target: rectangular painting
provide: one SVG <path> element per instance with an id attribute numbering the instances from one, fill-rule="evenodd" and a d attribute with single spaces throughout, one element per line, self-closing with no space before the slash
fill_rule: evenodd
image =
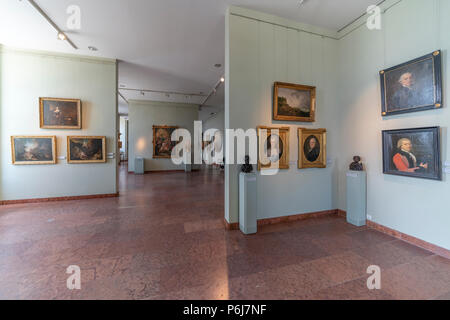
<path id="1" fill-rule="evenodd" d="M 106 163 L 106 136 L 67 136 L 67 162 L 75 164 L 80 163 Z"/>
<path id="2" fill-rule="evenodd" d="M 298 128 L 298 139 L 299 143 L 298 148 L 298 169 L 313 168 L 326 168 L 327 163 L 326 152 L 326 129 L 314 129 Z"/>
<path id="3" fill-rule="evenodd" d="M 442 102 L 441 51 L 438 50 L 430 54 L 388 69 L 380 71 L 382 102 L 382 115 L 384 116 L 442 108 Z"/>
<path id="4" fill-rule="evenodd" d="M 267 169 L 289 169 L 289 127 L 273 127 L 257 126 L 259 152 L 258 161 L 258 170 Z"/>
<path id="5" fill-rule="evenodd" d="M 51 129 L 81 129 L 81 100 L 77 99 L 44 98 L 40 98 L 40 128 Z"/>
<path id="6" fill-rule="evenodd" d="M 316 91 L 316 87 L 293 84 L 279 82 L 275 82 L 274 87 L 274 99 L 273 114 L 274 120 L 308 122 L 315 122 Z"/>
<path id="7" fill-rule="evenodd" d="M 11 136 L 12 164 L 17 165 L 42 164 L 56 164 L 56 136 Z"/>
<path id="8" fill-rule="evenodd" d="M 382 132 L 383 146 L 383 172 L 386 174 L 399 175 L 418 178 L 423 178 L 437 180 L 441 180 L 440 140 L 440 127 L 428 127 L 424 128 L 393 130 L 387 130 Z"/>
<path id="9" fill-rule="evenodd" d="M 171 141 L 171 136 L 174 131 L 179 128 L 176 126 L 171 126 L 153 125 L 153 158 L 171 158 L 172 149 L 174 148 L 178 141 Z"/>

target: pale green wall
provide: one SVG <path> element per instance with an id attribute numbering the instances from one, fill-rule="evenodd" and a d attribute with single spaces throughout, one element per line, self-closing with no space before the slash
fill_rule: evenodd
<path id="1" fill-rule="evenodd" d="M 368 199 L 367 210 L 373 221 L 386 226 L 441 246 L 450 249 L 450 208 L 445 202 L 450 193 L 450 183 L 445 173 L 442 182 L 387 175 L 382 174 L 382 154 L 381 131 L 387 129 L 395 129 L 432 126 L 442 126 L 442 162 L 448 160 L 449 142 L 447 136 L 450 123 L 450 111 L 446 102 L 450 94 L 450 82 L 448 78 L 450 39 L 448 32 L 450 28 L 450 0 L 404 0 L 388 10 L 383 16 L 383 27 L 381 31 L 370 31 L 363 25 L 339 41 L 340 68 L 339 72 L 340 130 L 341 137 L 339 143 L 341 159 L 339 169 L 339 208 L 346 210 L 345 177 L 346 166 L 354 154 L 361 155 L 366 166 L 368 177 Z M 443 49 L 444 108 L 440 110 L 427 111 L 381 118 L 379 71 L 432 52 L 438 49 Z"/>
<path id="2" fill-rule="evenodd" d="M 261 17 L 259 13 L 232 7 L 226 21 L 226 85 L 225 124 L 226 128 L 241 129 L 255 128 L 259 125 L 290 127 L 290 170 L 281 170 L 276 176 L 257 176 L 258 219 L 335 209 L 337 207 L 336 170 L 337 143 L 338 135 L 337 131 L 338 105 L 336 99 L 337 41 L 329 38 L 298 31 L 246 17 L 264 18 L 268 21 L 276 20 L 276 17 L 264 15 Z M 273 85 L 275 81 L 289 82 L 317 86 L 317 111 L 315 123 L 297 123 L 272 120 Z M 335 160 L 325 169 L 307 169 L 301 170 L 297 168 L 298 148 L 297 127 L 318 128 L 326 128 L 328 132 L 328 158 Z M 230 222 L 238 222 L 238 182 L 239 166 L 226 166 L 225 218 Z M 280 24 L 285 21 L 275 21 Z"/>
<path id="3" fill-rule="evenodd" d="M 117 86 L 116 61 L 33 51 L 24 51 L 0 47 L 0 192 L 0 200 L 9 200 L 116 193 L 116 164 L 114 159 L 108 159 L 106 164 L 67 164 L 66 160 L 58 160 L 56 165 L 39 165 L 13 166 L 11 160 L 11 152 L 10 135 L 57 135 L 57 156 L 66 156 L 66 136 L 71 135 L 103 135 L 107 137 L 107 153 L 116 153 L 117 105 L 116 90 Z M 39 97 L 78 98 L 82 100 L 82 130 L 61 130 L 39 129 Z"/>
<path id="4" fill-rule="evenodd" d="M 137 155 L 145 158 L 145 171 L 172 170 L 177 170 L 184 169 L 184 166 L 178 166 L 174 164 L 171 159 L 153 159 L 153 133 L 152 129 L 153 125 L 171 125 L 186 129 L 191 132 L 191 140 L 193 145 L 193 139 L 194 123 L 198 118 L 198 105 L 173 103 L 150 101 L 145 101 L 129 100 L 129 156 L 128 171 L 134 171 L 134 160 Z"/>

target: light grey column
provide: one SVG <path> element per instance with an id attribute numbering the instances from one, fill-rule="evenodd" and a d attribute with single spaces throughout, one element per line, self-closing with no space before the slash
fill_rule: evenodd
<path id="1" fill-rule="evenodd" d="M 256 173 L 245 173 L 241 172 L 239 178 L 239 226 L 241 231 L 245 234 L 253 234 L 257 232 L 257 203 L 256 180 Z"/>
<path id="2" fill-rule="evenodd" d="M 366 172 L 362 171 L 348 171 L 347 174 L 347 222 L 356 226 L 364 226 L 366 223 L 366 207 L 367 191 Z"/>

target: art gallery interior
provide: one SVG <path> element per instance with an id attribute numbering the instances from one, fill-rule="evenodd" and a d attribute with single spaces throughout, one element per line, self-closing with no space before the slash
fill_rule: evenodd
<path id="1" fill-rule="evenodd" d="M 447 100 L 450 95 L 449 61 L 450 0 L 214 0 L 90 0 L 69 1 L 65 0 L 0 0 L 0 299 L 15 299 L 270 300 L 378 299 L 383 300 L 450 299 L 450 213 L 446 199 L 450 193 L 450 111 Z M 252 167 L 243 166 L 244 158 L 236 144 L 231 145 L 227 131 L 239 129 L 249 134 L 244 154 L 257 150 L 257 156 L 248 158 Z M 173 163 L 172 153 L 178 141 L 185 141 L 182 153 L 191 163 Z M 213 150 L 214 161 L 195 163 L 198 151 Z M 178 128 L 190 133 L 191 140 L 170 141 Z M 369 284 L 371 274 L 382 276 Z M 67 277 L 80 274 L 70 285 Z M 235 151 L 230 162 L 228 148 Z"/>

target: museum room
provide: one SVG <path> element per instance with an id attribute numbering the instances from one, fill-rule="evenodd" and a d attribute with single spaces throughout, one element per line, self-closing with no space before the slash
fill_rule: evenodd
<path id="1" fill-rule="evenodd" d="M 309 300 L 450 300 L 450 211 L 445 199 L 450 195 L 450 110 L 447 102 L 450 95 L 449 61 L 450 0 L 58 0 L 0 0 L 0 300 L 143 300 L 173 318 L 242 316 L 279 316 L 290 307 L 294 311 Z"/>

